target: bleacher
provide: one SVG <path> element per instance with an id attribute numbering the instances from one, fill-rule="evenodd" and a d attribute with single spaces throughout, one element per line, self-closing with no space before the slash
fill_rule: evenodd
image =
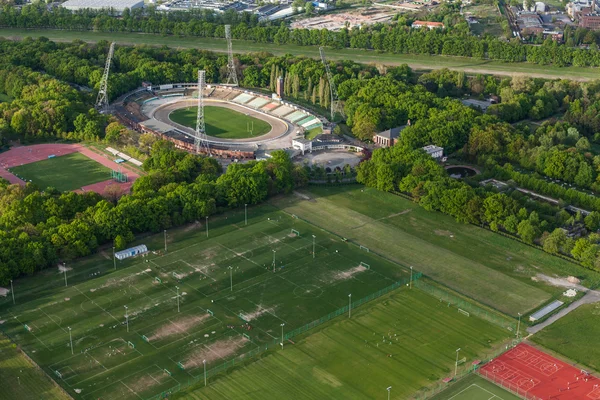
<path id="1" fill-rule="evenodd" d="M 302 126 L 306 125 L 304 124 L 310 125 L 315 122 L 312 120 L 316 119 L 312 116 L 307 116 L 307 117 L 302 119 L 298 121 L 297 122 L 298 125 Z"/>
<path id="2" fill-rule="evenodd" d="M 282 106 L 272 111 L 272 115 L 273 114 L 279 117 L 282 117 L 294 111 L 293 109 L 287 106 Z"/>
<path id="3" fill-rule="evenodd" d="M 256 97 L 256 98 L 248 103 L 247 104 L 247 105 L 256 109 L 258 109 L 271 101 L 268 99 L 263 98 L 259 97 Z"/>
<path id="4" fill-rule="evenodd" d="M 254 96 L 249 94 L 244 93 L 240 94 L 231 101 L 241 104 L 245 104 L 255 97 Z"/>
<path id="5" fill-rule="evenodd" d="M 301 111 L 297 111 L 293 113 L 284 117 L 287 120 L 293 123 L 307 117 L 307 116 L 308 115 Z"/>
<path id="6" fill-rule="evenodd" d="M 275 109 L 280 106 L 280 103 L 274 102 L 272 102 L 268 104 L 264 106 L 263 106 L 261 110 L 267 112 L 269 112 Z"/>
<path id="7" fill-rule="evenodd" d="M 308 131 L 309 131 L 315 128 L 319 128 L 320 126 L 322 129 L 322 124 L 319 120 L 319 122 L 306 127 L 303 127 Z"/>

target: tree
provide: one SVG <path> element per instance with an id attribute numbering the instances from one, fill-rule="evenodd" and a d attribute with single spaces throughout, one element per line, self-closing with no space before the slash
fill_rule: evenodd
<path id="1" fill-rule="evenodd" d="M 536 229 L 532 223 L 528 220 L 524 220 L 519 223 L 517 230 L 518 234 L 524 242 L 529 243 L 533 243 L 538 233 Z"/>
<path id="2" fill-rule="evenodd" d="M 576 146 L 577 150 L 582 151 L 588 150 L 590 149 L 590 145 L 589 141 L 586 137 L 582 137 L 577 141 Z"/>
<path id="3" fill-rule="evenodd" d="M 116 250 L 122 250 L 126 248 L 127 243 L 125 239 L 122 235 L 117 235 L 114 240 L 114 246 Z"/>
<path id="4" fill-rule="evenodd" d="M 544 251 L 553 254 L 557 254 L 561 251 L 562 247 L 567 239 L 564 230 L 560 228 L 556 228 L 555 230 L 544 239 L 542 244 Z"/>
<path id="5" fill-rule="evenodd" d="M 305 7 L 305 11 L 306 15 L 312 15 L 315 9 L 315 8 L 312 2 L 307 2 Z"/>
<path id="6" fill-rule="evenodd" d="M 594 211 L 593 211 L 584 218 L 584 222 L 586 227 L 589 231 L 596 232 L 599 228 L 600 230 L 600 212 Z"/>

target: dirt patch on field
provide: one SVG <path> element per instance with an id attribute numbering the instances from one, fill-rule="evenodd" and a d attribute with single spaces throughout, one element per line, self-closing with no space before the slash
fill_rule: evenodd
<path id="1" fill-rule="evenodd" d="M 102 250 L 100 253 L 104 258 L 110 260 L 111 258 L 111 257 L 106 251 Z"/>
<path id="2" fill-rule="evenodd" d="M 451 231 L 443 230 L 434 230 L 434 232 L 436 235 L 450 237 L 454 237 L 454 235 Z"/>
<path id="3" fill-rule="evenodd" d="M 166 372 L 162 372 L 163 376 L 159 375 L 155 377 L 149 374 L 147 374 L 138 379 L 133 383 L 129 383 L 127 386 L 131 388 L 135 392 L 139 393 L 144 391 L 156 385 L 162 384 L 168 377 Z"/>
<path id="4" fill-rule="evenodd" d="M 361 265 L 359 265 L 355 267 L 345 271 L 339 271 L 334 273 L 333 280 L 336 281 L 343 280 L 347 280 L 353 278 L 355 275 L 367 270 L 367 268 Z"/>
<path id="5" fill-rule="evenodd" d="M 224 359 L 234 354 L 248 342 L 248 339 L 240 335 L 239 337 L 231 338 L 224 340 L 220 340 L 208 346 L 205 346 L 193 352 L 187 360 L 183 364 L 185 369 L 196 367 L 203 365 L 203 361 L 205 360 L 207 364 Z"/>
<path id="6" fill-rule="evenodd" d="M 261 316 L 266 313 L 270 313 L 274 312 L 274 308 L 265 308 L 261 305 L 258 305 L 258 306 L 253 312 L 244 314 L 245 313 L 241 313 L 240 316 L 241 317 L 247 322 L 249 322 L 260 317 Z"/>
<path id="7" fill-rule="evenodd" d="M 6 288 L 0 287 L 0 296 L 3 297 L 7 297 L 8 293 L 9 295 L 10 290 Z"/>
<path id="8" fill-rule="evenodd" d="M 289 236 L 287 237 L 294 238 L 298 236 L 294 233 L 291 233 L 286 236 Z"/>
<path id="9" fill-rule="evenodd" d="M 202 315 L 195 315 L 177 319 L 161 327 L 152 335 L 147 339 L 150 341 L 155 340 L 159 340 L 170 336 L 188 332 L 190 330 L 200 324 L 210 316 L 207 313 Z"/>
<path id="10" fill-rule="evenodd" d="M 535 277 L 532 277 L 532 280 L 539 281 L 544 281 L 554 286 L 566 288 L 572 288 L 577 289 L 581 291 L 587 292 L 589 289 L 577 283 L 572 283 L 573 279 L 569 280 L 569 278 L 557 277 L 553 277 L 538 273 Z"/>

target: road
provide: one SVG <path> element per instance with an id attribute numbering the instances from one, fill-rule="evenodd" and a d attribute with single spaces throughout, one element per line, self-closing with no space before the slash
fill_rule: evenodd
<path id="1" fill-rule="evenodd" d="M 327 57 L 332 60 L 352 60 L 357 62 L 388 65 L 392 66 L 406 64 L 416 70 L 431 70 L 444 68 L 463 71 L 469 74 L 474 74 L 478 73 L 508 76 L 523 75 L 540 78 L 554 79 L 567 77 L 572 80 L 587 81 L 600 78 L 600 70 L 595 68 L 573 67 L 565 67 L 561 68 L 552 66 L 523 63 L 506 63 L 488 60 L 480 60 L 472 58 L 422 55 L 379 53 L 372 51 L 360 49 L 326 49 Z M 136 45 L 141 44 L 155 46 L 170 46 L 176 48 L 198 48 L 218 52 L 226 52 L 226 43 L 224 39 L 167 36 L 132 33 L 106 33 L 86 31 L 38 30 L 14 29 L 0 29 L 0 36 L 10 39 L 18 40 L 27 37 L 38 37 L 43 36 L 55 41 L 65 41 L 82 40 L 88 42 L 95 42 L 103 40 L 110 41 L 116 40 L 120 45 Z M 319 59 L 319 52 L 317 47 L 308 46 L 282 45 L 237 40 L 233 42 L 234 52 L 239 53 L 246 53 L 266 51 L 276 55 L 291 54 Z"/>

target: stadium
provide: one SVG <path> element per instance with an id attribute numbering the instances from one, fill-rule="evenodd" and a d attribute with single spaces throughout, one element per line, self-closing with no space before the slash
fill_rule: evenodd
<path id="1" fill-rule="evenodd" d="M 324 120 L 301 107 L 257 93 L 228 86 L 208 85 L 203 93 L 206 123 L 206 138 L 212 155 L 225 158 L 250 159 L 259 157 L 270 150 L 292 148 L 292 139 L 303 138 L 306 131 L 322 131 Z M 194 151 L 194 143 L 198 90 L 198 83 L 180 83 L 154 86 L 147 85 L 125 95 L 113 104 L 115 115 L 128 126 L 139 131 L 153 134 L 173 142 L 180 148 Z"/>

